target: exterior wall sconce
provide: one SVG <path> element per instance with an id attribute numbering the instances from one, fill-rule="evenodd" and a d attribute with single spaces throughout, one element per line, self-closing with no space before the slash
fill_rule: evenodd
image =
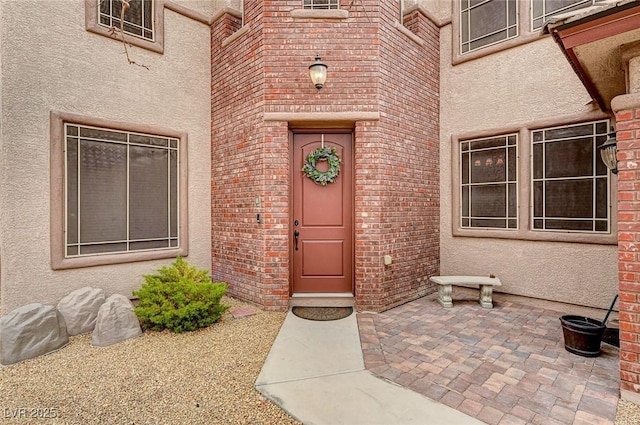
<path id="1" fill-rule="evenodd" d="M 315 62 L 310 65 L 309 68 L 310 76 L 313 83 L 318 90 L 322 89 L 325 83 L 327 75 L 327 65 L 322 62 L 320 56 L 315 56 Z"/>
<path id="2" fill-rule="evenodd" d="M 614 174 L 618 174 L 617 163 L 617 145 L 616 134 L 615 132 L 611 132 L 608 139 L 600 146 L 598 148 L 600 151 L 601 157 L 604 163 Z"/>

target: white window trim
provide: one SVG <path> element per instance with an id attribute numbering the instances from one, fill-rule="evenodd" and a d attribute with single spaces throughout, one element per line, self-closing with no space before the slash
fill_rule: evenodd
<path id="1" fill-rule="evenodd" d="M 50 192 L 51 214 L 50 226 L 51 238 L 51 266 L 54 270 L 143 261 L 156 259 L 173 258 L 180 256 L 188 256 L 189 250 L 188 217 L 188 148 L 187 133 L 152 126 L 112 121 L 57 111 L 51 111 L 50 116 Z M 64 128 L 65 122 L 83 126 L 96 127 L 126 132 L 143 133 L 179 139 L 179 198 L 178 247 L 144 251 L 133 251 L 125 253 L 107 253 L 88 256 L 66 257 L 66 239 L 64 230 L 66 226 L 65 211 L 66 204 L 64 180 L 66 155 L 64 149 L 65 145 Z"/>
<path id="2" fill-rule="evenodd" d="M 508 127 L 489 129 L 482 131 L 451 135 L 451 214 L 452 236 L 457 237 L 483 237 L 490 238 L 596 244 L 611 245 L 617 244 L 617 217 L 614 207 L 617 203 L 617 177 L 612 174 L 609 181 L 610 202 L 608 208 L 610 227 L 610 233 L 587 233 L 571 231 L 540 231 L 531 229 L 532 187 L 531 188 L 532 174 L 530 158 L 532 154 L 531 131 L 542 128 L 567 125 L 612 118 L 600 112 L 589 113 L 517 124 Z M 460 228 L 460 213 L 461 209 L 460 188 L 460 141 L 518 132 L 518 215 L 519 225 L 517 231 L 502 229 L 478 229 Z"/>

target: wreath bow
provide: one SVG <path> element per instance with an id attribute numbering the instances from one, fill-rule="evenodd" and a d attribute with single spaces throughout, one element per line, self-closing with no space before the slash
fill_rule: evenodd
<path id="1" fill-rule="evenodd" d="M 333 183 L 339 174 L 341 160 L 337 155 L 336 149 L 332 147 L 320 147 L 307 156 L 302 169 L 306 176 L 318 184 L 325 186 L 329 183 Z M 318 170 L 316 167 L 317 163 L 324 160 L 326 160 L 328 164 L 328 170 L 323 172 Z"/>

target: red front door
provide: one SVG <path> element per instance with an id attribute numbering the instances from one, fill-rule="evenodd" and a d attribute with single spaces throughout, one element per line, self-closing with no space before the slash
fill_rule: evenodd
<path id="1" fill-rule="evenodd" d="M 293 267 L 292 280 L 292 293 L 346 293 L 353 294 L 353 237 L 352 224 L 353 220 L 352 153 L 352 133 L 346 133 L 294 133 L 293 138 L 293 168 L 292 175 L 293 197 L 293 217 L 291 230 Z M 302 169 L 308 155 L 324 144 L 325 148 L 335 148 L 338 157 L 341 161 L 339 174 L 334 181 L 323 186 L 305 175 Z M 327 160 L 317 162 L 316 169 L 322 172 L 328 170 Z"/>

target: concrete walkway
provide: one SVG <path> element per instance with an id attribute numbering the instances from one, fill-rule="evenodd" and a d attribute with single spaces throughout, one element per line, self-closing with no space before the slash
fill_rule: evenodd
<path id="1" fill-rule="evenodd" d="M 255 385 L 263 395 L 277 404 L 292 416 L 306 425 L 319 424 L 347 424 L 358 425 L 389 424 L 472 425 L 483 423 L 452 408 L 434 401 L 414 391 L 376 377 L 365 369 L 355 312 L 345 319 L 324 322 L 301 319 L 289 312 L 273 345 Z"/>

